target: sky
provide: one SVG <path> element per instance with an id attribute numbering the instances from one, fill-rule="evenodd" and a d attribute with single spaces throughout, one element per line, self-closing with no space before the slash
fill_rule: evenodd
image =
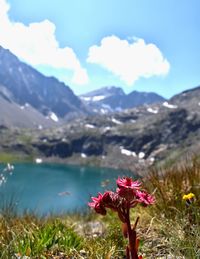
<path id="1" fill-rule="evenodd" d="M 78 95 L 106 86 L 115 86 L 122 87 L 127 94 L 133 90 L 151 92 L 155 92 L 167 98 L 187 89 L 200 85 L 200 18 L 199 14 L 200 0 L 94 0 L 0 0 L 0 45 L 8 49 L 22 60 L 46 75 L 55 77 L 64 82 Z"/>

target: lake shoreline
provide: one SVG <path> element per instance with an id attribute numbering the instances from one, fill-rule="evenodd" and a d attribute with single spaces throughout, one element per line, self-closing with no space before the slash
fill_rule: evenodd
<path id="1" fill-rule="evenodd" d="M 105 169 L 113 169 L 132 172 L 140 176 L 144 176 L 148 174 L 149 169 L 152 164 L 145 160 L 137 161 L 131 157 L 126 156 L 122 158 L 117 155 L 119 154 L 109 154 L 106 156 L 92 156 L 84 157 L 79 154 L 74 154 L 73 156 L 65 158 L 61 158 L 56 156 L 46 157 L 38 155 L 39 156 L 28 156 L 20 154 L 18 157 L 12 154 L 8 154 L 8 156 L 5 160 L 0 158 L 0 163 L 5 163 L 19 164 L 24 163 L 24 164 L 28 163 L 39 164 L 50 164 L 69 165 L 93 167 Z"/>
<path id="2" fill-rule="evenodd" d="M 8 176 L 6 182 L 1 185 L 0 192 L 2 198 L 0 204 L 0 206 L 8 206 L 13 200 L 19 213 L 22 213 L 27 210 L 30 211 L 35 211 L 39 214 L 76 211 L 82 211 L 82 207 L 86 207 L 91 196 L 94 196 L 98 192 L 104 192 L 107 188 L 112 189 L 118 176 L 132 176 L 131 172 L 105 168 L 82 166 L 57 163 L 41 163 L 39 164 L 27 162 L 22 164 L 18 163 L 14 164 L 13 174 Z"/>

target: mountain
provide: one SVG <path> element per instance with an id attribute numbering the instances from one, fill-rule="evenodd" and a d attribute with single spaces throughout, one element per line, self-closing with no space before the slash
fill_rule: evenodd
<path id="1" fill-rule="evenodd" d="M 100 116 L 96 115 L 85 117 L 80 117 L 66 124 L 52 129 L 48 129 L 41 131 L 28 129 L 24 131 L 17 130 L 17 134 L 8 130 L 0 129 L 0 133 L 1 145 L 4 151 L 11 152 L 17 148 L 22 152 L 24 156 L 34 158 L 39 157 L 46 161 L 60 161 L 68 163 L 97 165 L 98 166 L 131 169 L 135 172 L 156 162 L 163 161 L 167 159 L 171 161 L 185 158 L 187 154 L 200 154 L 200 87 L 181 93 L 162 103 L 148 104 L 119 112 L 106 114 Z"/>
<path id="2" fill-rule="evenodd" d="M 0 113 L 0 123 L 10 126 L 25 127 L 38 127 L 38 125 L 47 126 L 51 126 L 53 120 L 53 124 L 75 118 L 79 116 L 95 113 L 105 114 L 109 112 L 114 112 L 129 108 L 135 107 L 140 105 L 163 101 L 162 97 L 154 93 L 144 93 L 135 91 L 127 95 L 123 91 L 121 88 L 112 86 L 110 87 L 105 87 L 81 96 L 81 98 L 77 97 L 68 86 L 53 77 L 46 77 L 30 66 L 21 61 L 9 51 L 0 46 L 0 107 L 2 111 L 6 109 L 7 113 Z M 47 122 L 46 118 L 50 118 L 51 119 Z"/>
<path id="3" fill-rule="evenodd" d="M 49 117 L 46 117 L 27 103 L 25 105 L 21 106 L 7 98 L 1 91 L 0 93 L 0 125 L 9 128 L 13 127 L 28 128 L 34 128 L 43 129 L 43 128 L 55 126 L 56 124 L 60 124 L 60 122 L 55 122 L 54 118 L 51 113 Z M 1 84 L 0 87 L 1 90 L 5 90 L 5 89 Z"/>
<path id="4" fill-rule="evenodd" d="M 103 87 L 101 88 L 90 92 L 82 95 L 84 97 L 89 97 L 102 96 L 102 98 L 107 98 L 111 96 L 125 96 L 125 95 L 124 91 L 119 87 L 111 86 L 109 87 Z"/>
<path id="5" fill-rule="evenodd" d="M 164 101 L 165 99 L 159 95 L 155 93 L 147 92 L 142 92 L 134 91 L 126 95 L 122 89 L 118 87 L 112 86 L 110 87 L 105 87 L 82 95 L 79 97 L 83 100 L 82 101 L 89 105 L 94 112 L 99 112 L 104 114 L 110 112 L 119 111 L 139 106 L 146 104 L 150 104 Z"/>
<path id="6" fill-rule="evenodd" d="M 109 86 L 111 87 L 104 87 L 94 91 L 84 94 L 80 96 L 81 100 L 88 106 L 89 106 L 92 111 L 96 113 L 100 113 L 103 114 L 111 112 L 118 110 L 121 110 L 122 102 L 125 97 L 125 93 L 124 92 L 121 88 L 113 86 Z"/>
<path id="7" fill-rule="evenodd" d="M 58 81 L 55 77 L 46 77 L 30 66 L 22 62 L 14 55 L 10 51 L 0 47 L 0 95 L 5 99 L 10 102 L 23 106 L 27 104 L 31 106 L 36 110 L 46 116 L 52 113 L 57 117 L 64 118 L 79 114 L 83 114 L 87 111 L 85 107 L 78 97 L 74 94 L 70 88 L 63 83 Z"/>
<path id="8" fill-rule="evenodd" d="M 136 170 L 141 167 L 168 159 L 176 160 L 183 157 L 188 153 L 200 153 L 200 86 L 183 92 L 176 95 L 167 101 L 160 96 L 153 93 L 135 92 L 126 95 L 120 87 L 106 87 L 81 96 L 82 100 L 95 112 L 90 117 L 85 105 L 66 85 L 51 77 L 46 77 L 21 61 L 8 50 L 0 48 L 0 158 L 5 154 L 19 154 L 19 159 L 24 157 L 30 160 L 40 157 L 45 161 L 60 161 L 69 163 L 97 165 L 105 167 L 130 168 Z M 75 116 L 74 120 L 68 120 L 68 124 L 63 122 L 71 116 Z M 101 116 L 96 113 L 100 111 Z"/>
<path id="9" fill-rule="evenodd" d="M 139 106 L 146 104 L 151 104 L 161 102 L 162 102 L 166 99 L 161 96 L 155 93 L 151 92 L 143 92 L 133 91 L 127 95 L 123 104 L 124 105 L 123 107 L 124 109 L 131 108 Z"/>

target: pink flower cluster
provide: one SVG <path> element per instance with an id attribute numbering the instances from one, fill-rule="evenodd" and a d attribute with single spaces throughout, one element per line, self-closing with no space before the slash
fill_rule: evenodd
<path id="1" fill-rule="evenodd" d="M 138 252 L 139 240 L 136 234 L 136 228 L 139 218 L 137 218 L 135 223 L 132 227 L 130 220 L 130 209 L 140 204 L 146 207 L 147 206 L 152 204 L 155 202 L 155 198 L 146 191 L 141 188 L 141 183 L 137 181 L 133 181 L 131 177 L 124 177 L 122 178 L 118 178 L 116 182 L 118 187 L 115 192 L 107 191 L 103 194 L 99 193 L 97 197 L 92 197 L 92 202 L 88 203 L 89 206 L 95 210 L 98 214 L 106 215 L 106 209 L 110 209 L 118 213 L 119 218 L 122 222 L 122 228 L 124 237 L 129 239 L 129 243 L 126 248 L 126 259 L 142 259 L 142 256 L 138 256 Z"/>
<path id="2" fill-rule="evenodd" d="M 98 213 L 104 215 L 106 215 L 106 209 L 109 208 L 117 212 L 121 215 L 125 209 L 129 209 L 134 207 L 138 204 L 140 204 L 146 207 L 147 206 L 152 204 L 155 202 L 155 198 L 151 195 L 141 188 L 141 183 L 137 181 L 133 181 L 132 178 L 128 177 L 123 177 L 125 178 L 118 178 L 116 182 L 118 187 L 115 192 L 109 191 L 107 191 L 103 194 L 99 193 L 97 197 L 92 197 L 92 202 L 88 203 L 88 205 L 92 208 Z"/>

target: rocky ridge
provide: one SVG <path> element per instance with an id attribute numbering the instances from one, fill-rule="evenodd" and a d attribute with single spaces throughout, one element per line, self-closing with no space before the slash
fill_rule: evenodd
<path id="1" fill-rule="evenodd" d="M 40 128 L 38 129 L 54 126 L 59 126 L 67 121 L 72 120 L 77 117 L 82 117 L 94 113 L 99 114 L 114 112 L 142 104 L 155 102 L 163 100 L 163 98 L 153 93 L 141 93 L 134 91 L 127 96 L 120 87 L 105 87 L 89 93 L 80 98 L 76 96 L 70 88 L 53 77 L 46 77 L 30 66 L 21 61 L 9 51 L 0 46 L 0 110 L 2 111 L 0 114 L 0 124 L 9 128 L 11 127 Z"/>
<path id="2" fill-rule="evenodd" d="M 24 106 L 27 104 L 37 111 L 45 116 L 49 116 L 53 113 L 56 117 L 64 119 L 70 118 L 79 115 L 87 114 L 88 112 L 86 108 L 79 98 L 75 95 L 71 89 L 63 83 L 59 81 L 53 77 L 47 77 L 40 73 L 36 70 L 30 66 L 22 62 L 14 55 L 10 51 L 5 49 L 0 46 L 0 96 L 5 100 L 16 104 L 20 106 Z"/>
<path id="3" fill-rule="evenodd" d="M 80 96 L 81 100 L 94 112 L 102 114 L 106 114 L 112 112 L 118 112 L 123 110 L 132 108 L 147 104 L 162 102 L 165 100 L 163 97 L 155 93 L 147 92 L 143 92 L 133 91 L 128 94 L 125 94 L 123 90 L 119 87 L 111 86 L 107 87 L 104 87 L 99 89 Z"/>
<path id="4" fill-rule="evenodd" d="M 0 152 L 6 152 L 19 151 L 24 157 L 28 157 L 32 159 L 40 158 L 44 161 L 59 161 L 67 163 L 88 164 L 106 167 L 127 168 L 137 168 L 144 165 L 151 165 L 157 161 L 161 161 L 167 158 L 175 159 L 188 152 L 199 151 L 200 147 L 199 143 L 200 137 L 200 106 L 199 102 L 200 92 L 200 87 L 182 93 L 160 104 L 146 105 L 116 113 L 99 116 L 94 115 L 86 117 L 78 118 L 64 125 L 44 130 L 26 129 L 28 130 L 12 129 L 6 129 L 2 128 L 0 132 L 2 145 Z"/>

